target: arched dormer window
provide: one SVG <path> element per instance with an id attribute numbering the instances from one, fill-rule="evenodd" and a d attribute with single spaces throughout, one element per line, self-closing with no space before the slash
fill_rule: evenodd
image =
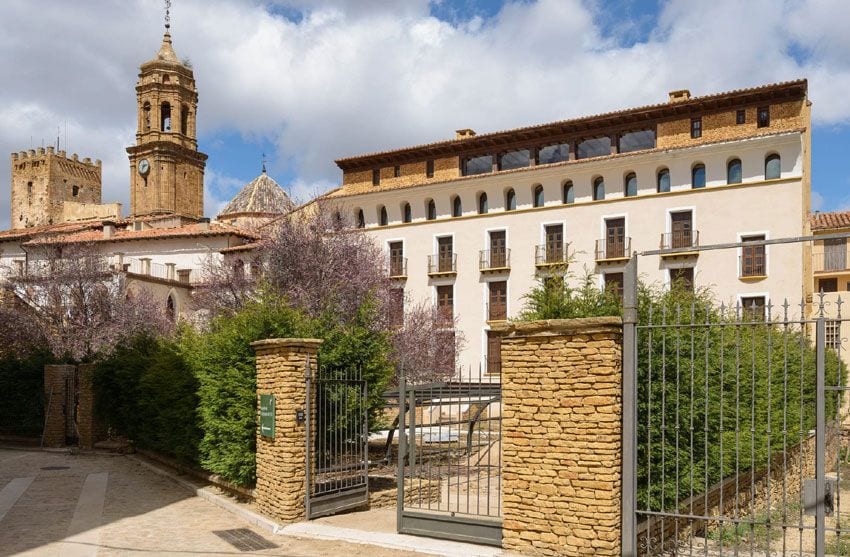
<path id="1" fill-rule="evenodd" d="M 735 158 L 731 160 L 727 163 L 727 184 L 737 184 L 742 182 L 742 164 L 740 159 Z"/>
<path id="2" fill-rule="evenodd" d="M 489 209 L 487 194 L 483 192 L 479 194 L 478 201 L 478 214 L 484 214 L 488 213 Z"/>
<path id="3" fill-rule="evenodd" d="M 357 210 L 356 220 L 356 224 L 357 228 L 361 228 L 359 229 L 365 228 L 365 220 L 364 213 L 362 209 Z"/>
<path id="4" fill-rule="evenodd" d="M 604 180 L 601 176 L 594 179 L 593 184 L 593 199 L 596 201 L 605 199 L 605 185 Z"/>
<path id="5" fill-rule="evenodd" d="M 462 214 L 462 204 L 461 200 L 459 196 L 454 196 L 452 203 L 452 217 L 460 217 Z"/>
<path id="6" fill-rule="evenodd" d="M 435 203 L 433 199 L 429 199 L 426 204 L 426 220 L 435 220 L 437 217 L 436 207 Z"/>
<path id="7" fill-rule="evenodd" d="M 511 188 L 506 191 L 505 196 L 505 211 L 511 211 L 516 210 L 516 197 L 514 189 Z"/>
<path id="8" fill-rule="evenodd" d="M 533 207 L 542 207 L 545 202 L 544 191 L 543 186 L 538 184 L 533 191 Z"/>
<path id="9" fill-rule="evenodd" d="M 562 204 L 573 204 L 575 201 L 573 182 L 569 181 L 564 182 L 562 189 Z"/>
<path id="10" fill-rule="evenodd" d="M 171 132 L 171 108 L 170 103 L 166 102 L 161 103 L 160 116 L 160 130 L 166 132 Z"/>
<path id="11" fill-rule="evenodd" d="M 188 135 L 188 127 L 189 109 L 187 105 L 183 104 L 181 107 L 181 112 L 180 116 L 181 120 L 181 133 L 184 135 Z"/>
<path id="12" fill-rule="evenodd" d="M 666 168 L 661 168 L 657 173 L 657 193 L 663 193 L 670 192 L 671 189 L 670 174 L 669 170 Z"/>
<path id="13" fill-rule="evenodd" d="M 151 124 L 150 118 L 151 106 L 150 102 L 146 101 L 143 105 L 143 131 L 149 131 Z"/>
<path id="14" fill-rule="evenodd" d="M 385 206 L 381 206 L 379 210 L 379 222 L 380 226 L 386 226 L 388 223 L 388 216 L 387 211 Z"/>
<path id="15" fill-rule="evenodd" d="M 402 209 L 402 219 L 404 223 L 410 223 L 412 219 L 412 214 L 411 207 L 409 203 L 405 202 Z"/>
<path id="16" fill-rule="evenodd" d="M 692 167 L 692 189 L 698 189 L 706 187 L 706 173 L 705 164 L 699 163 Z"/>
<path id="17" fill-rule="evenodd" d="M 780 155 L 776 154 L 770 154 L 765 159 L 765 180 L 779 179 L 781 175 L 781 162 Z"/>
<path id="18" fill-rule="evenodd" d="M 638 191 L 638 184 L 636 175 L 634 172 L 630 172 L 625 176 L 624 181 L 624 193 L 625 197 L 629 197 L 636 196 Z"/>

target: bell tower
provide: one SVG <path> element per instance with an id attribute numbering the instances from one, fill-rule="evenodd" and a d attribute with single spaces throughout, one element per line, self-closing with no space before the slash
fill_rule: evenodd
<path id="1" fill-rule="evenodd" d="M 191 64 L 179 60 L 172 46 L 169 15 L 167 10 L 165 30 L 161 46 L 155 58 L 141 65 L 136 87 L 138 119 L 135 145 L 127 148 L 130 163 L 131 183 L 131 216 L 176 213 L 198 218 L 203 217 L 203 190 L 206 155 L 197 150 L 196 117 L 198 95 Z"/>

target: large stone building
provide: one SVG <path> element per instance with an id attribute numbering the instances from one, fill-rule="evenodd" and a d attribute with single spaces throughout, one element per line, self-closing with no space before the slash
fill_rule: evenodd
<path id="1" fill-rule="evenodd" d="M 810 269 L 810 246 L 798 244 L 700 252 L 686 250 L 690 246 L 807 235 L 810 200 L 810 110 L 805 80 L 692 98 L 687 90 L 673 92 L 666 103 L 477 136 L 472 130 L 459 130 L 453 140 L 337 160 L 343 173 L 342 186 L 326 196 L 354 226 L 364 229 L 385 248 L 392 278 L 409 299 L 429 299 L 445 313 L 456 318 L 468 346 L 457 362 L 465 368 L 498 368 L 498 335 L 490 335 L 491 324 L 515 317 L 524 305 L 524 297 L 551 268 L 567 266 L 575 281 L 588 274 L 599 287 L 622 288 L 624 265 L 632 252 L 681 247 L 675 255 L 654 255 L 640 258 L 641 279 L 663 286 L 677 279 L 711 289 L 721 302 L 761 306 L 781 299 L 798 300 L 812 291 L 805 269 Z"/>
<path id="2" fill-rule="evenodd" d="M 85 243 L 103 254 L 115 272 L 125 273 L 129 290 L 143 289 L 175 315 L 187 313 L 192 291 L 209 259 L 243 251 L 260 238 L 250 229 L 291 209 L 291 202 L 284 190 L 264 172 L 244 187 L 216 222 L 204 218 L 203 185 L 206 155 L 198 151 L 196 121 L 198 94 L 191 67 L 177 57 L 167 28 L 156 58 L 142 64 L 137 85 L 137 125 L 136 144 L 127 148 L 130 164 L 130 216 L 123 217 L 119 203 L 102 204 L 101 162 L 70 156 L 51 147 L 11 154 L 11 230 L 0 231 L 0 272 L 19 276 L 39 265 L 39 259 L 65 245 Z"/>

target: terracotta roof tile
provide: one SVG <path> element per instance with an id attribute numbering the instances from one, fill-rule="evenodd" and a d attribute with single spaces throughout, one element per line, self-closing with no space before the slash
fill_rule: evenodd
<path id="1" fill-rule="evenodd" d="M 140 240 L 191 237 L 208 237 L 232 235 L 251 240 L 257 240 L 259 236 L 224 224 L 208 225 L 194 224 L 186 226 L 171 228 L 152 228 L 139 231 L 119 229 L 109 238 L 105 238 L 101 229 L 80 231 L 67 234 L 46 236 L 34 239 L 25 244 L 29 245 L 47 245 L 89 242 L 116 242 Z"/>
<path id="2" fill-rule="evenodd" d="M 243 187 L 240 191 L 220 213 L 219 217 L 241 214 L 256 214 L 275 215 L 284 213 L 293 208 L 294 204 L 280 185 L 264 172 L 262 174 Z"/>
<path id="3" fill-rule="evenodd" d="M 845 228 L 850 228 L 850 211 L 840 211 L 838 212 L 815 213 L 810 216 L 810 221 L 812 230 L 825 230 Z"/>

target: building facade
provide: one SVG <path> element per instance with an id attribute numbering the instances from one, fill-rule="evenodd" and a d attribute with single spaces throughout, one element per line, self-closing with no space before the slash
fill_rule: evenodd
<path id="1" fill-rule="evenodd" d="M 686 249 L 701 245 L 806 235 L 810 202 L 810 108 L 805 80 L 694 98 L 686 91 L 672 92 L 668 103 L 483 135 L 461 129 L 454 140 L 337 160 L 343 172 L 343 186 L 325 196 L 350 223 L 372 235 L 385 248 L 390 274 L 407 299 L 429 299 L 444 313 L 454 317 L 467 345 L 456 364 L 464 369 L 497 368 L 498 339 L 490 334 L 491 324 L 515 317 L 524 306 L 524 297 L 552 270 L 567 268 L 569 279 L 578 282 L 587 276 L 601 287 L 622 288 L 624 265 L 631 253 L 672 247 L 677 253 L 639 258 L 640 279 L 662 287 L 675 280 L 710 289 L 717 301 L 761 306 L 773 300 L 798 299 L 812 292 L 804 270 L 809 268 L 810 248 L 800 244 L 775 249 L 771 246 L 700 252 Z"/>

